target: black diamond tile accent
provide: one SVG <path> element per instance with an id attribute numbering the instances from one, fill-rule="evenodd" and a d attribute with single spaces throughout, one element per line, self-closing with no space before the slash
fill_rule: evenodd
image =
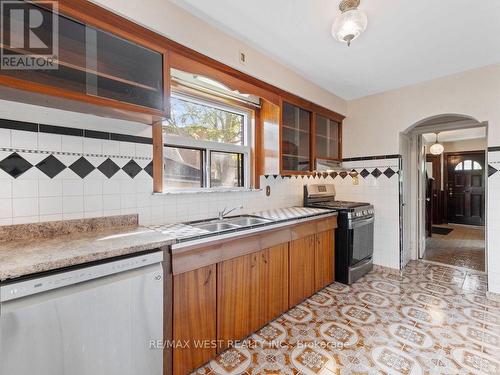
<path id="1" fill-rule="evenodd" d="M 81 157 L 68 167 L 70 168 L 70 169 L 79 176 L 79 177 L 84 178 L 94 170 L 95 168 L 88 160 L 83 157 Z"/>
<path id="2" fill-rule="evenodd" d="M 20 176 L 34 166 L 17 153 L 13 153 L 6 158 L 0 161 L 0 168 L 13 177 L 16 178 Z"/>
<path id="3" fill-rule="evenodd" d="M 53 178 L 63 171 L 66 167 L 62 162 L 52 155 L 51 155 L 46 158 L 38 163 L 36 167 L 46 175 L 51 178 Z"/>
<path id="4" fill-rule="evenodd" d="M 119 168 L 117 164 L 113 162 L 110 158 L 107 158 L 103 163 L 99 165 L 97 169 L 103 173 L 107 178 L 110 178 L 119 171 L 120 168 Z"/>
<path id="5" fill-rule="evenodd" d="M 331 176 L 334 180 L 338 175 L 338 173 L 336 172 L 330 172 L 330 178 Z"/>
<path id="6" fill-rule="evenodd" d="M 492 166 L 490 165 L 488 165 L 488 177 L 490 177 L 497 172 L 498 172 L 498 170 Z"/>
<path id="7" fill-rule="evenodd" d="M 142 169 L 132 158 L 129 162 L 122 167 L 122 170 L 128 175 L 132 178 L 134 178 Z"/>
<path id="8" fill-rule="evenodd" d="M 390 168 L 388 168 L 382 173 L 388 178 L 390 178 L 395 174 L 397 173 L 389 167 Z"/>
<path id="9" fill-rule="evenodd" d="M 343 178 L 341 179 L 345 179 L 347 177 L 348 173 L 344 171 L 340 172 L 339 175 Z"/>
<path id="10" fill-rule="evenodd" d="M 366 178 L 369 174 L 370 176 L 370 172 L 368 170 L 364 169 L 360 172 L 360 175 L 364 178 Z"/>
<path id="11" fill-rule="evenodd" d="M 358 176 L 358 172 L 354 169 L 352 169 L 352 170 L 349 174 L 352 178 L 353 176 L 353 178 Z"/>
<path id="12" fill-rule="evenodd" d="M 382 176 L 382 172 L 377 168 L 370 173 L 376 178 L 380 177 L 381 174 Z"/>
<path id="13" fill-rule="evenodd" d="M 150 162 L 144 169 L 144 171 L 150 175 L 152 178 L 153 176 L 153 162 Z M 267 180 L 269 176 L 267 175 L 265 175 L 265 177 Z"/>

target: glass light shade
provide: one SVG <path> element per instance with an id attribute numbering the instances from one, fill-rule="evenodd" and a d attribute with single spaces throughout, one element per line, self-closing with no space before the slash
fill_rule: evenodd
<path id="1" fill-rule="evenodd" d="M 368 20 L 365 13 L 357 9 L 351 9 L 340 14 L 335 20 L 332 27 L 332 34 L 334 38 L 341 42 L 344 42 L 350 45 L 350 42 L 355 39 L 366 29 Z"/>
<path id="2" fill-rule="evenodd" d="M 434 143 L 430 148 L 429 151 L 434 155 L 438 155 L 442 154 L 444 150 L 444 146 L 442 144 L 438 143 Z"/>

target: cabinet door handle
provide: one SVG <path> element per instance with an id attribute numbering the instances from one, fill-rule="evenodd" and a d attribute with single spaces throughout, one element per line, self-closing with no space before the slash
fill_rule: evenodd
<path id="1" fill-rule="evenodd" d="M 204 285 L 205 287 L 208 283 L 211 277 L 212 273 L 212 269 L 210 269 L 207 277 L 204 283 Z"/>
<path id="2" fill-rule="evenodd" d="M 262 259 L 265 264 L 269 263 L 267 262 L 267 258 L 265 254 L 262 254 Z"/>

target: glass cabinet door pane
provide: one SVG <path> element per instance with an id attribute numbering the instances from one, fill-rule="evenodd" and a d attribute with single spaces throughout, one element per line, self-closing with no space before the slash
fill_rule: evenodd
<path id="1" fill-rule="evenodd" d="M 12 3 L 17 9 L 22 9 L 25 14 L 31 11 L 41 12 L 43 19 L 53 19 L 57 17 L 58 37 L 57 43 L 52 50 L 57 59 L 55 69 L 44 69 L 40 66 L 27 69 L 0 69 L 0 75 L 6 76 L 52 87 L 56 86 L 63 89 L 84 94 L 86 90 L 85 55 L 85 25 L 65 17 L 61 16 L 55 16 L 48 10 L 29 2 L 18 2 Z M 16 22 L 21 25 L 5 28 L 4 42 L 18 40 L 23 37 L 15 33 L 21 33 L 28 27 L 22 24 L 23 22 L 11 16 L 9 12 L 5 11 L 2 14 L 2 25 Z M 27 48 L 6 44 L 2 44 L 2 50 L 3 56 L 32 56 L 34 52 Z M 47 45 L 52 42 L 53 33 L 52 26 L 44 22 L 36 31 L 36 35 Z M 24 23 L 28 19 L 24 18 Z"/>
<path id="2" fill-rule="evenodd" d="M 322 158 L 333 159 L 339 159 L 339 124 L 325 117 L 316 114 L 315 136 L 316 148 L 316 157 L 320 159 Z"/>
<path id="3" fill-rule="evenodd" d="M 143 47 L 103 31 L 89 28 L 87 32 L 87 58 L 90 75 L 96 70 L 94 85 L 90 85 L 89 92 L 90 94 L 95 84 L 95 95 L 156 109 L 163 110 L 163 58 L 161 53 Z"/>
<path id="4" fill-rule="evenodd" d="M 35 66 L 28 69 L 0 69 L 0 75 L 6 76 L 82 94 L 92 95 L 138 105 L 163 111 L 163 54 L 143 47 L 106 32 L 91 27 L 61 15 L 56 15 L 49 10 L 33 3 L 9 0 L 8 5 L 25 14 L 32 12 L 41 12 L 43 18 L 53 22 L 42 22 L 41 26 L 36 28 L 36 35 L 46 46 L 49 40 L 54 47 L 51 51 L 57 65 L 52 69 Z M 23 46 L 20 42 L 26 39 L 24 31 L 30 28 L 23 23 L 28 22 L 28 18 L 16 17 L 14 12 L 2 12 L 2 25 L 12 25 L 4 28 L 7 34 L 3 39 L 11 41 L 1 45 L 3 56 L 10 55 L 15 57 L 36 55 L 35 51 Z M 45 51 L 39 54 L 48 55 Z"/>
<path id="5" fill-rule="evenodd" d="M 310 170 L 310 133 L 311 113 L 287 102 L 283 103 L 282 126 L 282 169 L 286 171 L 306 171 Z"/>

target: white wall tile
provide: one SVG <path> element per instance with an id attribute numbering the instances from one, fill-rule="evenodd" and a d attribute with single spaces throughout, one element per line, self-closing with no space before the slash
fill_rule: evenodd
<path id="1" fill-rule="evenodd" d="M 0 198 L 0 219 L 7 219 L 12 218 L 12 199 L 8 199 Z"/>
<path id="2" fill-rule="evenodd" d="M 39 213 L 42 217 L 42 215 L 58 215 L 56 214 L 62 215 L 63 209 L 63 200 L 61 196 L 57 197 L 39 197 Z"/>
<path id="3" fill-rule="evenodd" d="M 0 199 L 5 198 L 12 198 L 12 179 L 10 178 L 6 178 L 4 179 L 0 179 Z"/>
<path id="4" fill-rule="evenodd" d="M 71 136 L 64 136 L 62 139 L 62 151 L 64 152 L 79 153 L 83 153 L 83 137 Z"/>
<path id="5" fill-rule="evenodd" d="M 38 216 L 39 212 L 38 199 L 37 197 L 33 197 L 29 198 L 12 198 L 13 216 L 14 218 L 19 217 Z"/>
<path id="6" fill-rule="evenodd" d="M 82 196 L 63 196 L 63 214 L 68 214 L 83 213 L 84 209 L 84 197 Z"/>
<path id="7" fill-rule="evenodd" d="M 100 212 L 102 215 L 103 207 L 103 196 L 101 195 L 89 195 L 84 197 L 84 211 L 87 212 Z"/>
<path id="8" fill-rule="evenodd" d="M 122 156 L 135 157 L 135 145 L 134 143 L 126 142 L 119 142 L 119 155 Z"/>
<path id="9" fill-rule="evenodd" d="M 62 181 L 63 191 L 63 196 L 82 196 L 84 193 L 84 181 L 81 179 L 66 179 Z"/>
<path id="10" fill-rule="evenodd" d="M 11 131 L 11 147 L 17 149 L 25 149 L 36 150 L 38 147 L 38 133 L 25 131 L 19 131 Z"/>
<path id="11" fill-rule="evenodd" d="M 121 206 L 121 200 L 120 195 L 103 195 L 103 207 L 104 211 L 120 210 Z"/>
<path id="12" fill-rule="evenodd" d="M 0 147 L 10 148 L 11 146 L 11 130 L 7 129 L 0 129 Z"/>
<path id="13" fill-rule="evenodd" d="M 38 180 L 39 192 L 39 196 L 42 197 L 47 197 L 62 196 L 62 188 L 63 184 L 62 180 L 58 179 L 50 179 L 46 178 L 48 179 L 42 179 Z"/>
<path id="14" fill-rule="evenodd" d="M 102 140 L 100 139 L 87 138 L 83 138 L 83 152 L 86 154 L 101 154 L 103 153 L 103 149 Z"/>
<path id="15" fill-rule="evenodd" d="M 38 197 L 38 179 L 16 179 L 12 181 L 12 194 L 13 198 Z"/>
<path id="16" fill-rule="evenodd" d="M 38 149 L 44 151 L 49 151 L 60 152 L 62 149 L 62 135 L 46 133 L 38 133 Z"/>

